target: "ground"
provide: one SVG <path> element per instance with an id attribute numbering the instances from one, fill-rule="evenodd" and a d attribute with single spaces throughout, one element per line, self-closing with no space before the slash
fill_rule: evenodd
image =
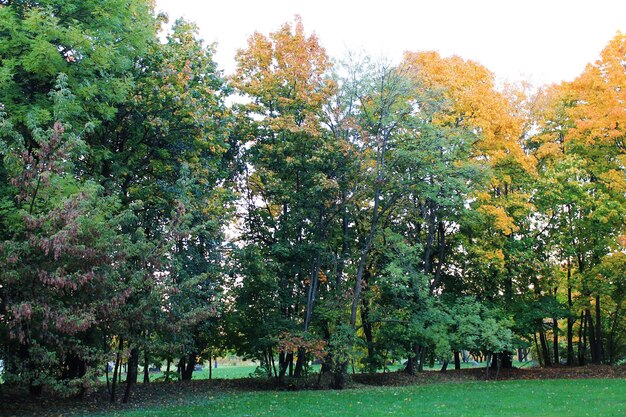
<path id="1" fill-rule="evenodd" d="M 299 407 L 298 415 L 318 415 L 333 416 L 420 415 L 421 411 L 428 411 L 427 415 L 528 415 L 526 408 L 536 411 L 543 404 L 562 415 L 601 415 L 615 415 L 626 414 L 626 400 L 623 395 L 626 390 L 626 367 L 588 366 L 501 370 L 497 381 L 484 381 L 484 368 L 464 369 L 460 371 L 436 372 L 423 372 L 413 377 L 400 372 L 352 375 L 347 391 L 322 391 L 316 387 L 317 378 L 289 383 L 287 388 L 278 389 L 272 380 L 245 378 L 238 379 L 198 380 L 182 382 L 139 384 L 134 388 L 130 404 L 109 404 L 106 400 L 106 388 L 94 392 L 82 400 L 34 399 L 1 390 L 1 416 L 116 415 L 134 416 L 149 415 L 199 415 L 226 416 L 256 415 L 289 416 Z M 507 412 L 499 414 L 494 409 L 480 411 L 479 404 L 494 405 L 493 398 L 508 398 L 507 402 L 497 404 Z M 566 407 L 583 404 L 578 413 Z M 399 409 L 398 396 L 407 402 Z M 337 408 L 343 413 L 335 414 L 330 411 Z M 245 404 L 258 404 L 252 410 Z M 435 393 L 444 394 L 439 400 Z M 423 409 L 424 404 L 430 404 L 427 409 Z M 122 396 L 123 384 L 118 395 Z"/>

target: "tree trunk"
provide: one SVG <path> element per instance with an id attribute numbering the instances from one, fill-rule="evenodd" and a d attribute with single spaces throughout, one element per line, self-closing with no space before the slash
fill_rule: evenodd
<path id="1" fill-rule="evenodd" d="M 422 347 L 420 353 L 420 358 L 417 370 L 419 371 L 417 372 L 422 372 L 424 367 L 425 358 L 426 352 L 426 347 Z"/>
<path id="2" fill-rule="evenodd" d="M 568 366 L 572 366 L 574 363 L 573 332 L 573 328 L 574 320 L 572 316 L 573 301 L 572 296 L 571 271 L 571 265 L 569 255 L 567 261 L 567 267 L 568 305 L 567 328 L 567 360 L 566 362 Z"/>
<path id="3" fill-rule="evenodd" d="M 604 350 L 602 338 L 601 315 L 601 305 L 600 295 L 596 295 L 595 302 L 596 326 L 595 325 L 596 335 L 596 341 L 598 353 L 598 364 L 604 363 Z"/>
<path id="4" fill-rule="evenodd" d="M 127 384 L 129 382 L 136 385 L 138 378 L 139 352 L 140 350 L 136 347 L 131 349 L 130 356 L 127 364 L 128 368 L 126 380 Z"/>
<path id="5" fill-rule="evenodd" d="M 67 359 L 66 357 L 65 366 L 61 378 L 64 380 L 73 380 L 80 379 L 84 377 L 87 371 L 87 364 L 85 360 L 80 358 L 77 354 L 71 354 Z M 78 397 L 83 398 L 85 390 L 85 386 L 81 380 L 80 387 Z"/>
<path id="6" fill-rule="evenodd" d="M 519 362 L 523 362 L 527 361 L 528 356 L 528 352 L 529 352 L 527 348 L 519 348 L 517 354 L 518 352 L 518 360 Z"/>
<path id="7" fill-rule="evenodd" d="M 568 289 L 568 297 L 569 313 L 567 319 L 567 362 L 566 362 L 568 366 L 572 366 L 574 363 L 574 357 L 573 334 L 573 330 L 574 320 L 572 316 L 572 298 L 571 292 L 572 290 L 570 286 Z"/>
<path id="8" fill-rule="evenodd" d="M 359 303 L 363 277 L 367 259 L 374 237 L 377 231 L 379 216 L 379 208 L 381 191 L 379 184 L 382 180 L 382 173 L 378 173 L 376 180 L 376 184 L 374 192 L 374 204 L 370 226 L 370 230 L 367 236 L 364 244 L 361 250 L 355 283 L 351 314 L 351 324 L 354 329 L 356 325 L 357 313 Z M 383 151 L 383 166 L 384 164 L 384 149 Z M 380 166 L 378 169 L 381 170 Z"/>
<path id="9" fill-rule="evenodd" d="M 430 276 L 432 269 L 432 256 L 434 240 L 436 232 L 434 222 L 434 209 L 429 201 L 426 205 L 426 210 L 428 210 L 428 213 L 426 217 L 427 222 L 426 229 L 427 227 L 427 232 L 422 263 L 423 261 L 423 270 L 425 275 Z M 431 292 L 433 288 L 431 284 Z"/>
<path id="10" fill-rule="evenodd" d="M 376 370 L 374 366 L 374 349 L 373 336 L 372 325 L 369 320 L 369 308 L 365 299 L 362 299 L 361 316 L 362 326 L 366 341 L 367 355 L 367 372 L 375 372 Z"/>
<path id="11" fill-rule="evenodd" d="M 299 378 L 303 376 L 303 370 L 305 363 L 306 357 L 306 353 L 305 349 L 301 347 L 301 348 L 298 349 L 298 354 L 295 368 L 294 372 L 294 376 L 295 378 Z"/>
<path id="12" fill-rule="evenodd" d="M 319 276 L 321 265 L 321 256 L 319 252 L 315 256 L 314 262 L 310 272 L 309 287 L 307 297 L 307 301 L 305 313 L 304 330 L 305 334 L 308 331 L 312 317 L 312 314 L 316 298 L 317 291 L 319 282 Z M 322 214 L 320 212 L 320 224 Z"/>
<path id="13" fill-rule="evenodd" d="M 461 368 L 461 363 L 460 352 L 456 351 L 454 353 L 454 360 L 455 370 L 460 370 Z"/>
<path id="14" fill-rule="evenodd" d="M 620 359 L 620 351 L 619 346 L 621 343 L 621 335 L 620 328 L 623 322 L 622 314 L 622 310 L 619 304 L 617 304 L 613 313 L 609 315 L 611 324 L 607 340 L 607 348 L 605 360 L 610 364 L 613 365 Z"/>
<path id="15" fill-rule="evenodd" d="M 270 358 L 271 363 L 270 378 L 271 376 L 271 375 L 272 370 L 275 378 L 276 377 L 278 376 L 276 369 L 275 360 L 274 361 L 274 356 L 271 346 L 268 350 L 269 360 Z"/>
<path id="16" fill-rule="evenodd" d="M 143 383 L 146 384 L 150 382 L 149 373 L 149 354 L 147 348 L 144 351 L 144 366 L 143 379 Z"/>
<path id="17" fill-rule="evenodd" d="M 407 359 L 407 363 L 405 368 L 405 372 L 410 375 L 414 375 L 415 373 L 418 369 L 419 359 L 421 354 L 422 348 L 422 347 L 418 345 L 414 345 L 413 350 L 414 348 L 414 355 L 410 357 Z"/>
<path id="18" fill-rule="evenodd" d="M 540 343 L 545 366 L 548 367 L 552 366 L 552 361 L 550 355 L 550 351 L 548 347 L 548 344 L 545 332 L 542 329 L 539 333 L 540 339 Z"/>
<path id="19" fill-rule="evenodd" d="M 165 379 L 166 382 L 170 380 L 170 375 L 172 359 L 168 357 L 167 362 L 166 368 Z"/>
<path id="20" fill-rule="evenodd" d="M 362 284 L 363 276 L 366 260 L 368 255 L 375 230 L 373 226 L 366 241 L 364 248 L 362 249 L 357 271 L 357 274 L 355 282 L 354 292 L 351 311 L 351 325 L 354 329 L 356 326 L 357 312 L 362 288 Z"/>
<path id="21" fill-rule="evenodd" d="M 507 351 L 496 354 L 498 360 L 492 360 L 492 369 L 497 370 L 498 366 L 501 368 L 507 369 L 511 369 L 513 366 L 513 354 L 510 352 Z"/>
<path id="22" fill-rule="evenodd" d="M 184 371 L 185 369 L 186 362 L 186 358 L 185 357 L 181 357 L 177 365 L 177 369 L 178 379 L 181 380 L 182 380 Z"/>
<path id="23" fill-rule="evenodd" d="M 502 359 L 503 355 L 502 353 L 498 353 L 497 355 L 496 353 L 496 373 L 495 380 L 497 381 L 498 379 L 500 370 L 502 366 Z"/>
<path id="24" fill-rule="evenodd" d="M 589 307 L 585 311 L 585 313 L 587 322 L 588 338 L 591 354 L 591 362 L 594 364 L 600 364 L 600 359 L 598 345 L 596 338 L 597 333 L 595 332 L 593 319 Z"/>
<path id="25" fill-rule="evenodd" d="M 439 248 L 438 253 L 438 262 L 435 271 L 435 275 L 430 287 L 432 293 L 439 288 L 441 282 L 444 260 L 446 256 L 445 226 L 443 222 L 439 221 L 438 224 L 438 233 L 437 231 Z"/>
<path id="26" fill-rule="evenodd" d="M 121 357 L 121 352 L 123 348 L 123 338 L 119 338 L 119 343 L 118 350 L 116 354 L 116 359 L 114 369 L 110 395 L 110 402 L 113 403 L 115 402 L 116 389 L 116 385 L 118 380 L 118 373 L 120 369 Z"/>
<path id="27" fill-rule="evenodd" d="M 189 353 L 185 361 L 181 360 L 182 364 L 181 369 L 181 380 L 188 381 L 192 379 L 194 369 L 197 362 L 197 354 L 193 353 Z"/>
<path id="28" fill-rule="evenodd" d="M 341 251 L 339 255 L 338 263 L 337 268 L 335 279 L 335 290 L 336 294 L 340 294 L 341 288 L 342 286 L 343 274 L 345 266 L 345 261 L 348 253 L 349 229 L 349 220 L 348 216 L 347 205 L 344 204 L 342 208 L 342 242 Z M 344 202 L 346 201 L 348 194 L 346 190 L 342 188 L 341 193 L 341 201 Z"/>
<path id="29" fill-rule="evenodd" d="M 586 326 L 587 320 L 583 310 L 581 313 L 580 321 L 581 323 L 579 328 L 578 339 L 579 339 L 578 346 L 578 362 L 579 366 L 585 365 L 586 361 Z"/>
<path id="30" fill-rule="evenodd" d="M 535 350 L 537 353 L 537 361 L 539 365 L 540 366 L 544 366 L 544 363 L 539 345 L 537 338 L 537 334 L 535 333 L 533 334 L 535 346 Z"/>
<path id="31" fill-rule="evenodd" d="M 271 366 L 271 364 L 268 353 L 267 354 L 267 349 L 263 349 L 263 356 L 261 359 L 261 365 L 262 363 L 264 369 L 266 369 L 267 373 L 267 377 L 270 378 L 272 377 Z"/>
<path id="32" fill-rule="evenodd" d="M 557 318 L 553 318 L 553 352 L 554 364 L 557 365 L 560 363 L 559 352 L 559 334 L 558 336 L 559 331 L 558 322 Z"/>
<path id="33" fill-rule="evenodd" d="M 212 381 L 213 357 L 211 353 L 209 355 L 209 381 Z"/>
<path id="34" fill-rule="evenodd" d="M 131 391 L 132 386 L 137 383 L 138 375 L 139 353 L 139 348 L 135 347 L 131 349 L 130 356 L 128 362 L 128 367 L 126 381 L 126 386 L 124 395 L 122 403 L 127 403 L 129 399 Z"/>
<path id="35" fill-rule="evenodd" d="M 339 364 L 333 369 L 332 376 L 331 388 L 336 389 L 342 389 L 345 387 L 347 368 L 347 362 L 342 362 L 344 363 Z"/>
<path id="36" fill-rule="evenodd" d="M 407 359 L 406 365 L 404 371 L 405 372 L 410 375 L 414 375 L 415 373 L 416 366 L 415 362 L 415 358 L 416 357 L 412 356 L 408 358 Z"/>
<path id="37" fill-rule="evenodd" d="M 110 397 L 111 394 L 111 388 L 109 376 L 109 363 L 108 361 L 105 365 L 105 372 L 107 391 Z"/>
<path id="38" fill-rule="evenodd" d="M 278 382 L 280 386 L 284 385 L 285 376 L 289 365 L 288 356 L 285 352 L 280 352 L 279 355 L 279 371 Z M 290 355 L 294 355 L 291 352 Z"/>
<path id="39" fill-rule="evenodd" d="M 501 354 L 501 359 L 500 364 L 502 368 L 507 369 L 512 369 L 513 367 L 513 353 L 509 352 L 510 351 L 506 351 Z"/>

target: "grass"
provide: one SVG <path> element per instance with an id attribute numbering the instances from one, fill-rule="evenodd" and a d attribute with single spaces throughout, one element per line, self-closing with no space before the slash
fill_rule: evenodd
<path id="1" fill-rule="evenodd" d="M 257 369 L 258 365 L 239 365 L 235 366 L 231 365 L 224 365 L 212 369 L 212 379 L 232 379 L 247 378 L 253 375 Z M 201 370 L 193 372 L 192 379 L 197 380 L 208 380 L 210 375 L 208 365 Z M 163 376 L 163 372 L 150 372 L 150 380 L 153 381 Z M 317 365 L 310 365 L 309 372 L 319 372 L 321 366 Z M 143 371 L 140 367 L 138 380 L 140 384 L 143 379 Z M 106 377 L 100 377 L 101 382 L 105 381 Z M 122 380 L 126 377 L 124 372 L 122 375 Z M 175 371 L 175 366 L 171 368 Z"/>
<path id="2" fill-rule="evenodd" d="M 471 362 L 460 362 L 461 369 L 484 368 L 486 364 L 483 362 L 477 363 L 475 364 Z M 513 367 L 518 368 L 529 368 L 537 365 L 532 361 L 522 362 L 515 360 L 513 362 Z M 404 369 L 406 365 L 402 364 L 395 364 L 387 366 L 387 370 L 392 372 Z M 424 370 L 429 371 L 439 371 L 442 367 L 441 363 L 435 363 L 432 367 L 427 364 L 425 365 Z M 454 363 L 450 362 L 447 369 L 452 370 L 454 369 Z"/>
<path id="3" fill-rule="evenodd" d="M 248 378 L 254 373 L 257 368 L 256 364 L 244 365 L 239 365 L 235 366 L 226 364 L 227 365 L 218 365 L 218 368 L 212 368 L 212 379 L 229 379 Z M 204 367 L 201 371 L 194 371 L 192 378 L 195 380 L 200 380 L 209 379 L 209 374 L 208 363 Z M 461 363 L 461 369 L 480 367 L 484 367 L 484 362 L 478 365 L 474 365 L 470 363 Z M 530 362 L 520 362 L 514 361 L 513 365 L 516 367 L 530 367 L 534 365 Z M 392 372 L 404 368 L 405 365 L 395 364 L 388 366 L 387 370 Z M 150 380 L 153 381 L 162 376 L 163 372 L 154 372 L 150 374 Z M 432 368 L 426 365 L 425 370 L 432 370 L 437 371 L 441 368 L 441 364 L 436 364 Z M 319 372 L 320 365 L 311 365 L 309 372 Z M 138 380 L 140 384 L 143 379 L 143 371 L 141 366 Z M 102 375 L 99 380 L 104 383 L 107 379 Z M 449 369 L 453 369 L 455 364 L 449 364 Z M 125 373 L 122 373 L 122 379 L 125 379 Z M 175 370 L 175 366 L 172 364 L 172 370 Z M 164 364 L 161 368 L 164 369 Z"/>
<path id="4" fill-rule="evenodd" d="M 235 366 L 231 365 L 223 365 L 212 369 L 212 379 L 227 379 L 246 378 L 252 375 L 257 368 L 257 365 L 239 365 Z M 209 379 L 209 373 L 208 364 L 200 371 L 194 371 L 193 378 L 195 380 Z M 480 363 L 479 365 L 473 365 L 470 363 L 461 363 L 461 369 L 480 367 L 485 367 L 484 363 Z M 516 361 L 512 364 L 516 367 L 529 367 L 534 366 L 529 362 L 518 362 Z M 404 365 L 397 364 L 388 366 L 388 371 L 396 371 L 404 368 Z M 435 364 L 432 368 L 427 365 L 424 370 L 432 370 L 437 371 L 441 368 L 441 364 Z M 320 365 L 311 365 L 309 371 L 314 373 L 320 371 Z M 151 380 L 160 377 L 163 373 L 151 373 Z M 454 364 L 450 364 L 448 369 L 454 369 Z"/>
<path id="5" fill-rule="evenodd" d="M 223 366 L 218 366 L 218 368 L 212 368 L 212 378 L 217 379 L 227 379 L 246 378 L 250 376 L 256 369 L 258 365 L 248 365 L 232 366 L 227 365 Z M 209 379 L 209 371 L 208 367 L 204 367 L 204 369 L 200 371 L 194 371 L 193 375 L 193 379 Z"/>
<path id="6" fill-rule="evenodd" d="M 227 365 L 223 366 L 219 366 L 212 369 L 212 379 L 229 379 L 248 378 L 256 370 L 257 366 L 255 365 L 242 365 L 238 366 Z M 208 365 L 199 371 L 194 371 L 192 377 L 195 380 L 209 379 L 209 371 Z M 163 376 L 163 372 L 150 372 L 150 380 L 153 381 Z M 142 384 L 143 378 L 143 370 L 140 366 L 139 373 L 138 382 Z M 98 379 L 104 383 L 106 380 L 106 376 L 102 376 Z M 125 380 L 126 374 L 122 371 L 122 380 Z M 112 379 L 112 371 L 108 376 Z M 172 370 L 177 369 L 173 365 Z"/>
<path id="7" fill-rule="evenodd" d="M 209 415 L 214 417 L 275 416 L 375 417 L 380 416 L 590 416 L 626 416 L 626 380 L 614 379 L 581 379 L 577 380 L 538 380 L 487 382 L 440 383 L 431 385 L 396 387 L 350 389 L 341 391 L 257 392 L 207 392 L 206 396 L 198 398 L 188 398 L 189 404 L 185 406 L 137 409 L 116 414 L 124 417 L 143 416 L 204 416 Z"/>
<path id="8" fill-rule="evenodd" d="M 254 373 L 257 368 L 257 365 L 240 365 L 236 366 L 228 365 L 224 365 L 212 369 L 212 379 L 231 379 L 248 378 Z M 208 366 L 201 369 L 203 370 L 193 372 L 192 379 L 197 380 L 208 380 L 210 375 Z M 162 371 L 161 372 L 150 373 L 151 380 L 155 380 L 163 375 Z M 319 371 L 319 366 L 312 366 L 311 372 Z M 142 377 L 138 379 L 141 381 Z M 140 377 L 142 374 L 140 371 Z"/>

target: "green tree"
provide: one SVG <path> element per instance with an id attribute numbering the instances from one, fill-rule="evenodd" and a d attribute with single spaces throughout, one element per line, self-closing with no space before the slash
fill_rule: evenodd
<path id="1" fill-rule="evenodd" d="M 78 160 L 84 148 L 80 132 L 74 132 L 70 123 L 63 124 L 74 99 L 67 89 L 64 76 L 60 76 L 56 89 L 51 95 L 56 122 L 52 128 L 36 127 L 30 137 L 38 146 L 29 150 L 18 133 L 11 133 L 11 125 L 6 119 L 2 119 L 3 135 L 14 138 L 12 145 L 3 144 L 4 160 L 11 186 L 8 191 L 15 195 L 3 195 L 2 227 L 5 232 L 0 248 L 1 275 L 0 282 L 2 355 L 6 364 L 5 378 L 7 382 L 29 386 L 32 393 L 39 393 L 45 385 L 66 395 L 79 392 L 90 384 L 104 358 L 104 352 L 99 341 L 102 331 L 114 322 L 116 306 L 124 304 L 132 291 L 120 278 L 130 272 L 124 268 L 128 254 L 132 253 L 139 241 L 130 234 L 124 234 L 119 231 L 132 216 L 132 212 L 122 209 L 118 198 L 103 195 L 102 190 L 95 182 L 77 180 L 72 174 L 72 162 Z"/>

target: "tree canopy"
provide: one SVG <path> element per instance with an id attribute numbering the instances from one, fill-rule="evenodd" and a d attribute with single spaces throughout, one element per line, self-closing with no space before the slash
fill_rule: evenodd
<path id="1" fill-rule="evenodd" d="M 491 72 L 477 62 L 426 51 L 406 52 L 400 64 L 354 54 L 335 62 L 298 17 L 267 35 L 255 32 L 236 56 L 236 72 L 226 77 L 213 59 L 216 46 L 203 44 L 193 23 L 181 20 L 169 24 L 149 0 L 53 1 L 0 1 L 0 358 L 5 362 L 4 383 L 28 387 L 34 395 L 47 389 L 63 395 L 77 395 L 112 370 L 110 397 L 114 402 L 121 363 L 127 363 L 126 402 L 142 364 L 146 383 L 150 364 L 167 363 L 167 378 L 191 379 L 196 363 L 228 350 L 259 362 L 261 373 L 280 382 L 305 375 L 312 360 L 320 360 L 334 387 L 342 388 L 349 365 L 369 373 L 385 368 L 390 361 L 403 363 L 408 373 L 419 372 L 429 362 L 459 363 L 468 353 L 485 357 L 497 367 L 510 365 L 513 352 L 529 351 L 544 367 L 554 364 L 619 363 L 626 358 L 625 282 L 626 150 L 625 144 L 626 36 L 618 34 L 576 80 L 552 86 L 497 85 Z"/>

